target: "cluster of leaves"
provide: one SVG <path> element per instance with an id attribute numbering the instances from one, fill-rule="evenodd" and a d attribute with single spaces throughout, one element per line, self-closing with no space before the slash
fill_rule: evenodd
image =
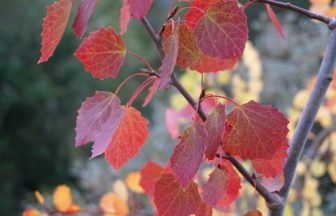
<path id="1" fill-rule="evenodd" d="M 89 213 L 87 214 L 110 216 L 115 215 L 124 216 L 129 215 L 130 210 L 129 203 L 129 191 L 133 193 L 142 193 L 144 192 L 140 184 L 140 172 L 131 172 L 126 175 L 125 180 L 117 179 L 113 182 L 111 191 L 107 192 L 100 197 L 99 203 L 97 207 L 93 207 L 96 205 L 89 204 L 91 205 L 78 204 L 73 202 L 73 198 L 71 188 L 65 185 L 61 185 L 57 186 L 53 193 L 51 202 L 48 197 L 44 197 L 40 192 L 36 191 L 34 194 L 40 208 L 28 208 L 23 212 L 23 216 L 32 216 L 55 215 L 74 215 L 80 213 Z M 53 202 L 53 207 L 49 207 L 49 203 Z"/>
<path id="2" fill-rule="evenodd" d="M 133 74 L 122 83 L 115 93 L 107 92 L 98 92 L 84 101 L 78 112 L 76 132 L 76 147 L 93 141 L 92 158 L 104 153 L 106 159 L 115 169 L 119 169 L 130 159 L 137 155 L 149 135 L 148 122 L 132 104 L 140 92 L 152 84 L 144 104 L 148 104 L 158 89 L 163 90 L 169 86 L 175 65 L 183 69 L 190 68 L 196 70 L 200 73 L 217 72 L 232 68 L 243 54 L 248 37 L 247 18 L 243 10 L 252 3 L 248 1 L 246 6 L 240 7 L 237 0 L 199 0 L 189 1 L 189 10 L 183 18 L 179 17 L 180 12 L 172 10 L 160 33 L 163 54 L 161 67 L 157 71 L 142 57 L 128 50 L 122 36 L 127 31 L 127 24 L 131 17 L 143 20 L 153 4 L 153 0 L 123 0 L 120 19 L 120 31 L 118 35 L 112 27 L 101 27 L 84 39 L 75 54 L 86 70 L 98 79 L 115 78 L 123 64 L 127 53 L 141 60 L 147 67 L 144 72 Z M 159 215 L 212 215 L 212 208 L 222 208 L 236 200 L 239 194 L 240 177 L 227 157 L 236 156 L 241 161 L 251 161 L 254 170 L 263 177 L 276 177 L 282 175 L 284 161 L 287 156 L 288 142 L 287 138 L 288 128 L 288 121 L 282 113 L 268 105 L 261 105 L 253 100 L 240 104 L 224 96 L 207 94 L 203 88 L 196 107 L 186 107 L 190 110 L 197 109 L 191 113 L 192 125 L 182 133 L 165 169 L 152 162 L 147 163 L 141 172 L 141 185 L 152 200 Z M 74 0 L 59 0 L 49 7 L 43 22 L 41 56 L 39 63 L 46 61 L 51 57 L 65 30 Z M 73 26 L 76 36 L 82 37 L 87 27 L 89 18 L 96 4 L 96 0 L 81 0 Z M 138 87 L 126 105 L 122 105 L 117 95 L 120 88 L 131 78 L 142 75 L 147 79 Z M 215 167 L 204 184 L 197 182 L 195 177 L 202 163 L 210 163 Z M 281 27 L 269 5 L 265 6 L 276 28 L 282 34 Z M 206 117 L 196 114 L 207 104 L 208 109 L 204 109 Z M 221 103 L 215 98 L 225 98 L 229 103 Z"/>

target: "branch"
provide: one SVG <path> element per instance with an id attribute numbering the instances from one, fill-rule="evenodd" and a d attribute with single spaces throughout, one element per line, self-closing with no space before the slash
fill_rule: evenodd
<path id="1" fill-rule="evenodd" d="M 317 76 L 317 80 L 311 93 L 308 101 L 304 108 L 303 113 L 295 129 L 295 131 L 290 143 L 289 155 L 284 168 L 285 183 L 280 192 L 280 194 L 286 201 L 294 175 L 297 164 L 301 156 L 307 140 L 307 138 L 311 130 L 316 116 L 321 104 L 325 98 L 326 93 L 329 86 L 333 78 L 333 72 L 335 67 L 336 59 L 336 29 L 333 29 L 330 34 L 326 52 L 321 65 L 320 70 Z M 336 21 L 334 19 L 330 25 L 335 25 Z M 281 211 L 283 211 L 283 206 Z"/>
<path id="2" fill-rule="evenodd" d="M 330 29 L 334 27 L 334 23 L 332 26 L 332 18 L 319 14 L 313 12 L 297 6 L 292 4 L 288 2 L 282 2 L 274 0 L 249 0 L 252 1 L 262 3 L 264 3 L 282 8 L 294 11 L 301 14 L 306 16 L 312 19 L 318 20 L 328 25 Z"/>
<path id="3" fill-rule="evenodd" d="M 239 161 L 230 155 L 226 155 L 226 157 L 235 167 L 245 178 L 257 191 L 266 200 L 269 207 L 276 206 L 280 206 L 282 202 L 281 203 L 281 198 L 277 193 L 272 193 L 259 183 L 255 181 L 255 179 L 243 166 Z M 199 105 L 197 109 L 197 103 L 175 77 L 174 72 L 171 77 L 171 83 L 184 97 L 188 102 L 199 114 L 203 121 L 206 121 L 207 117 Z M 148 18 L 142 18 L 141 21 L 153 40 L 159 53 L 162 59 L 164 55 L 162 48 L 160 36 L 157 34 L 147 19 Z"/>
<path id="4" fill-rule="evenodd" d="M 310 159 L 314 159 L 316 155 L 318 150 L 323 142 L 332 132 L 336 131 L 336 124 L 335 124 L 330 127 L 326 128 L 325 128 L 316 136 L 314 140 L 311 144 L 310 147 L 304 156 Z"/>

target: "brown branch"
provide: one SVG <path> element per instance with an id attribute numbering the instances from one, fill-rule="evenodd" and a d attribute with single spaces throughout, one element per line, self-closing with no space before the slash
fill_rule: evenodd
<path id="1" fill-rule="evenodd" d="M 282 2 L 274 0 L 249 0 L 254 2 L 265 3 L 271 5 L 289 10 L 294 11 L 301 14 L 313 19 L 320 21 L 328 25 L 330 27 L 328 28 L 333 28 L 332 22 L 332 18 L 319 14 L 313 12 L 308 10 L 292 4 L 288 2 Z"/>
<path id="2" fill-rule="evenodd" d="M 257 192 L 266 200 L 270 209 L 273 206 L 277 206 L 281 205 L 281 197 L 277 194 L 269 191 L 263 186 L 259 183 L 256 183 L 253 176 L 249 173 L 239 161 L 230 155 L 226 155 L 226 157 L 244 177 L 252 186 L 256 188 Z M 171 77 L 171 83 L 184 97 L 188 102 L 199 114 L 203 121 L 206 121 L 207 117 L 199 105 L 197 109 L 197 103 L 191 96 L 186 89 L 182 86 L 173 73 Z M 147 19 L 148 18 L 142 18 L 141 21 L 153 40 L 159 53 L 160 53 L 161 59 L 163 58 L 164 54 L 162 49 L 161 40 L 160 36 L 157 34 Z"/>

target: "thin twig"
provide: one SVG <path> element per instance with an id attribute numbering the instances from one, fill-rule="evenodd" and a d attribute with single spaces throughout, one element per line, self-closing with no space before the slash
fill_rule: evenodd
<path id="1" fill-rule="evenodd" d="M 238 160 L 231 156 L 227 158 L 246 179 L 249 183 L 256 187 L 256 189 L 260 195 L 264 197 L 268 204 L 268 206 L 276 206 L 280 205 L 281 199 L 276 193 L 272 193 L 259 183 L 255 185 L 253 177 L 243 166 Z M 171 83 L 184 97 L 188 102 L 199 114 L 203 121 L 206 121 L 207 117 L 200 106 L 198 108 L 197 103 L 183 86 L 182 86 L 173 73 L 171 76 Z M 162 50 L 161 40 L 156 33 L 149 22 L 145 17 L 140 20 L 153 40 L 159 53 L 162 59 L 164 54 Z"/>
<path id="2" fill-rule="evenodd" d="M 269 4 L 275 6 L 286 9 L 291 10 L 306 16 L 312 19 L 318 20 L 326 24 L 330 27 L 331 27 L 332 22 L 332 18 L 322 15 L 323 14 L 318 14 L 308 10 L 292 4 L 288 2 L 282 2 L 274 0 L 249 0 L 255 2 L 256 2 Z"/>

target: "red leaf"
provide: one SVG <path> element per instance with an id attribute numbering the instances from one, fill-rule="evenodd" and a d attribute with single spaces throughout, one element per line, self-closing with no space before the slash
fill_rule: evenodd
<path id="1" fill-rule="evenodd" d="M 150 9 L 153 2 L 153 0 L 129 0 L 130 10 L 132 16 L 137 19 L 140 19 L 146 16 Z"/>
<path id="2" fill-rule="evenodd" d="M 276 109 L 275 109 L 270 106 L 263 106 L 254 101 L 251 101 L 247 103 L 236 107 L 227 117 L 228 126 L 224 135 L 223 146 L 225 152 L 238 156 L 245 160 L 248 159 L 252 160 L 257 159 L 270 159 L 280 146 L 287 142 L 287 137 L 288 129 L 287 127 L 288 121 L 285 116 Z"/>
<path id="3" fill-rule="evenodd" d="M 232 164 L 227 161 L 222 161 L 221 164 L 222 169 L 227 171 L 229 178 L 227 185 L 227 189 L 225 193 L 222 198 L 221 198 L 217 204 L 218 205 L 216 206 L 221 208 L 230 204 L 238 198 L 239 194 L 239 190 L 241 186 L 240 183 L 240 178 L 238 174 L 233 167 Z"/>
<path id="4" fill-rule="evenodd" d="M 195 214 L 199 207 L 201 203 L 201 199 L 198 191 L 198 187 L 196 183 L 192 182 L 187 188 L 183 189 L 175 179 L 174 175 L 170 174 L 164 174 L 157 182 L 155 186 L 154 199 L 155 204 L 159 212 L 159 215 L 172 216 L 190 216 L 191 214 Z"/>
<path id="5" fill-rule="evenodd" d="M 179 27 L 179 40 L 178 44 L 179 44 L 177 61 L 176 63 L 183 69 L 188 67 L 194 64 L 198 60 L 201 53 L 201 51 L 197 48 L 195 38 L 192 32 L 187 28 L 185 24 L 181 24 Z M 164 30 L 163 35 L 164 40 L 169 37 L 172 31 L 172 25 L 166 25 Z"/>
<path id="6" fill-rule="evenodd" d="M 240 179 L 238 175 L 229 163 L 225 163 L 222 169 L 215 169 L 209 176 L 208 180 L 203 187 L 202 197 L 204 201 L 208 204 L 212 206 L 221 205 L 226 205 L 230 203 L 238 197 L 240 186 Z"/>
<path id="7" fill-rule="evenodd" d="M 176 139 L 179 135 L 180 131 L 178 119 L 178 115 L 174 109 L 170 108 L 169 107 L 166 111 L 165 116 L 166 127 L 171 138 Z"/>
<path id="8" fill-rule="evenodd" d="M 164 174 L 165 170 L 162 166 L 154 162 L 150 161 L 145 164 L 145 165 L 142 169 L 140 173 L 141 173 L 140 186 L 144 189 L 145 193 L 151 197 L 154 195 L 154 191 L 156 182 L 160 179 L 163 174 Z"/>
<path id="9" fill-rule="evenodd" d="M 77 10 L 77 14 L 72 27 L 73 27 L 73 31 L 74 31 L 77 37 L 81 38 L 84 34 L 87 29 L 89 20 L 95 7 L 96 3 L 97 0 L 81 0 L 80 4 Z"/>
<path id="10" fill-rule="evenodd" d="M 92 73 L 95 78 L 104 79 L 108 77 L 115 78 L 118 74 L 118 72 L 122 65 L 123 65 L 126 53 L 126 49 L 125 44 L 123 40 L 120 36 L 116 34 L 112 28 L 105 28 L 101 27 L 98 31 L 92 32 L 82 43 L 75 53 L 75 55 L 82 63 L 85 66 L 86 70 Z"/>
<path id="11" fill-rule="evenodd" d="M 193 70 L 195 70 L 201 73 L 216 72 L 218 72 L 231 69 L 236 65 L 237 59 L 221 59 L 212 57 L 206 54 L 202 53 L 200 57 L 196 63 L 190 67 Z"/>
<path id="12" fill-rule="evenodd" d="M 187 128 L 182 135 L 181 139 L 178 145 L 174 149 L 173 153 L 170 159 L 171 164 L 172 172 L 176 177 L 178 182 L 184 187 L 188 186 L 188 185 L 192 180 L 195 174 L 196 174 L 203 159 L 205 151 L 206 136 L 205 135 L 203 126 L 198 122 L 192 127 Z"/>
<path id="13" fill-rule="evenodd" d="M 179 28 L 179 47 L 178 52 L 177 63 L 182 70 L 188 67 L 201 73 L 214 72 L 222 71 L 224 70 L 231 69 L 234 67 L 237 60 L 235 59 L 223 59 L 215 58 L 203 53 L 196 45 L 195 37 L 192 32 L 185 24 L 181 24 Z M 163 39 L 165 40 L 169 37 L 171 30 L 171 25 L 166 25 L 163 34 Z"/>
<path id="14" fill-rule="evenodd" d="M 47 8 L 47 15 L 44 17 L 43 22 L 41 37 L 42 37 L 41 50 L 41 56 L 38 63 L 46 62 L 53 54 L 62 37 L 68 22 L 69 17 L 72 6 L 72 0 L 59 0 L 52 5 Z"/>
<path id="15" fill-rule="evenodd" d="M 159 87 L 160 81 L 160 79 L 155 78 L 155 79 L 152 86 L 149 88 L 149 92 L 144 101 L 143 105 L 142 105 L 143 107 L 147 106 L 152 99 L 155 94 L 157 91 Z"/>
<path id="16" fill-rule="evenodd" d="M 276 15 L 269 4 L 264 4 L 264 6 L 265 6 L 270 19 L 271 19 L 272 22 L 274 26 L 280 35 L 281 37 L 285 39 L 285 36 L 280 23 L 276 16 Z"/>
<path id="17" fill-rule="evenodd" d="M 204 203 L 200 204 L 200 205 L 195 215 L 198 216 L 212 216 L 212 207 Z"/>
<path id="18" fill-rule="evenodd" d="M 105 153 L 105 159 L 109 161 L 114 168 L 118 169 L 131 158 L 137 155 L 139 150 L 144 144 L 149 134 L 148 125 L 148 121 L 141 116 L 140 112 L 134 108 L 130 107 L 126 108 L 124 116 L 122 121 L 119 126 L 118 130 L 114 133 L 109 145 Z"/>
<path id="19" fill-rule="evenodd" d="M 238 5 L 237 0 L 220 0 L 216 1 L 213 1 L 209 6 L 205 14 L 201 18 L 195 27 L 194 34 L 196 38 L 197 46 L 205 53 L 213 57 L 224 59 L 238 59 L 243 53 L 248 36 L 247 23 L 247 19 L 242 9 Z"/>
<path id="20" fill-rule="evenodd" d="M 194 0 L 190 6 L 190 10 L 186 13 L 185 18 L 186 25 L 190 28 L 193 29 L 195 28 L 197 24 L 200 19 L 206 12 L 211 3 L 212 4 L 214 0 Z"/>
<path id="21" fill-rule="evenodd" d="M 91 141 L 94 142 L 92 152 L 92 158 L 105 152 L 105 158 L 117 169 L 121 167 L 129 159 L 135 156 L 140 148 L 144 143 L 149 133 L 147 126 L 148 121 L 142 117 L 138 111 L 131 107 L 127 108 L 121 106 L 118 97 L 112 93 L 106 92 L 96 92 L 95 96 L 91 98 L 87 98 L 80 109 L 78 113 L 76 131 L 76 146 L 83 145 Z M 127 136 L 123 135 L 127 132 Z"/>
<path id="22" fill-rule="evenodd" d="M 216 109 L 207 119 L 205 123 L 204 127 L 206 131 L 207 138 L 205 154 L 208 159 L 210 160 L 214 159 L 216 152 L 222 141 L 224 132 L 225 130 L 225 120 L 226 116 L 225 111 L 225 106 L 220 104 L 219 104 Z"/>
<path id="23" fill-rule="evenodd" d="M 173 26 L 171 34 L 163 43 L 164 57 L 162 61 L 162 65 L 160 69 L 161 73 L 160 89 L 163 89 L 169 86 L 170 77 L 173 71 L 176 64 L 178 53 L 179 44 L 178 37 L 179 21 L 178 21 L 174 23 L 174 28 Z"/>
<path id="24" fill-rule="evenodd" d="M 262 216 L 262 213 L 258 210 L 252 210 L 244 214 L 244 216 Z"/>
<path id="25" fill-rule="evenodd" d="M 129 0 L 123 0 L 123 5 L 120 11 L 120 26 L 121 32 L 120 30 L 120 35 L 124 34 L 127 30 L 127 27 L 130 20 L 130 11 Z"/>
<path id="26" fill-rule="evenodd" d="M 271 159 L 258 159 L 252 160 L 252 165 L 257 172 L 262 175 L 266 177 L 275 177 L 282 173 L 285 161 L 287 157 L 287 155 L 288 143 L 285 143 L 277 150 Z"/>

